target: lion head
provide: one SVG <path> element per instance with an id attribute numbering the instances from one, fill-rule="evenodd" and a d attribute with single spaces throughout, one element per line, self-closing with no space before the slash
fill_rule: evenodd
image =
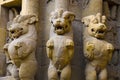
<path id="1" fill-rule="evenodd" d="M 87 31 L 89 35 L 99 39 L 105 38 L 104 37 L 107 30 L 107 28 L 105 24 L 106 20 L 106 17 L 105 16 L 101 16 L 101 15 L 99 12 L 98 14 L 89 16 L 88 17 L 84 17 L 82 20 L 85 24 L 86 26 L 87 24 Z"/>
<path id="2" fill-rule="evenodd" d="M 27 33 L 29 28 L 28 29 L 28 25 L 30 25 L 36 22 L 37 20 L 36 16 L 34 15 L 19 15 L 15 17 L 12 22 L 8 22 L 8 27 L 7 28 L 9 32 L 9 37 L 13 39 L 16 38 L 20 37 L 22 35 Z"/>
<path id="3" fill-rule="evenodd" d="M 61 9 L 57 10 L 56 11 L 51 13 L 51 15 L 50 20 L 54 28 L 54 32 L 59 35 L 62 35 L 70 31 L 71 29 L 71 22 L 74 20 L 75 16 L 72 12 L 66 11 L 64 11 Z"/>

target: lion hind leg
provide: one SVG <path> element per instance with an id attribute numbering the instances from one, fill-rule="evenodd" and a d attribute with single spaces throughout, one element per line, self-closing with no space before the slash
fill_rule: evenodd
<path id="1" fill-rule="evenodd" d="M 71 67 L 72 66 L 68 65 L 62 70 L 60 80 L 70 80 L 71 76 Z"/>
<path id="2" fill-rule="evenodd" d="M 99 76 L 99 80 L 107 80 L 107 71 L 108 70 L 104 69 L 100 72 Z"/>
<path id="3" fill-rule="evenodd" d="M 97 76 L 96 72 L 95 67 L 91 66 L 93 65 L 88 64 L 86 67 L 85 73 L 86 77 L 86 80 L 97 80 Z"/>
<path id="4" fill-rule="evenodd" d="M 48 80 L 59 80 L 56 68 L 52 65 L 50 65 L 48 69 Z"/>

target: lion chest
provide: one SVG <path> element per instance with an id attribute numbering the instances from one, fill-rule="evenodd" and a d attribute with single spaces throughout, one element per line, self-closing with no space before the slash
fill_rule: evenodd
<path id="1" fill-rule="evenodd" d="M 97 65 L 104 66 L 108 63 L 109 57 L 110 54 L 112 54 L 108 52 L 108 50 L 107 45 L 111 45 L 112 46 L 111 44 L 105 41 L 96 39 L 90 42 L 94 44 L 94 48 L 93 52 L 94 56 L 94 61 L 93 59 L 92 64 Z"/>
<path id="2" fill-rule="evenodd" d="M 11 59 L 19 59 L 18 53 L 16 47 L 16 46 L 19 42 L 23 42 L 25 40 L 21 39 L 17 39 L 13 40 L 9 45 L 8 48 L 8 52 L 10 56 Z"/>
<path id="3" fill-rule="evenodd" d="M 52 60 L 53 64 L 57 66 L 61 65 L 61 67 L 62 67 L 67 64 L 68 64 L 69 60 L 69 55 L 68 51 L 66 47 L 66 38 L 63 36 L 57 36 L 59 37 L 54 37 L 53 42 L 54 40 L 54 48 L 52 57 L 53 59 Z"/>
<path id="4" fill-rule="evenodd" d="M 106 48 L 107 43 L 103 41 L 97 40 L 95 41 L 93 41 L 93 43 L 95 47 L 94 51 L 94 55 L 98 56 L 102 55 L 101 56 L 103 55 L 104 56 L 108 54 L 104 53 L 107 49 Z"/>
<path id="5" fill-rule="evenodd" d="M 98 59 L 100 58 L 100 59 L 108 57 L 109 53 L 107 52 L 108 48 L 107 50 L 107 46 L 109 43 L 108 42 L 101 40 L 97 40 L 97 39 L 91 42 L 94 44 L 95 47 L 94 50 L 94 57 Z"/>
<path id="6" fill-rule="evenodd" d="M 67 58 L 68 54 L 66 46 L 66 38 L 63 36 L 59 36 L 61 37 L 56 37 L 52 40 L 54 40 L 54 52 L 53 57 L 60 58 Z"/>

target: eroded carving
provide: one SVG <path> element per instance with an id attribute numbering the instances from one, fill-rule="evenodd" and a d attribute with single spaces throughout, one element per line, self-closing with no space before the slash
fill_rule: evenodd
<path id="1" fill-rule="evenodd" d="M 37 17 L 33 15 L 19 15 L 15 17 L 12 22 L 10 22 L 8 30 L 10 34 L 9 35 L 11 39 L 14 39 L 11 42 L 7 43 L 4 47 L 4 49 L 9 59 L 11 60 L 12 64 L 14 64 L 17 68 L 19 72 L 19 76 L 20 80 L 34 80 L 34 76 L 36 72 L 37 68 L 37 62 L 35 56 L 36 42 L 37 36 L 35 26 L 36 20 L 37 22 Z"/>
<path id="2" fill-rule="evenodd" d="M 7 60 L 6 61 L 7 66 L 6 69 L 6 76 L 12 76 L 15 80 L 19 80 L 19 71 L 15 64 L 14 65 L 9 55 L 8 50 L 8 45 L 10 44 L 11 40 L 10 36 L 7 44 L 6 42 L 5 46 L 4 44 L 4 49 L 6 56 Z"/>
<path id="3" fill-rule="evenodd" d="M 51 80 L 70 80 L 71 74 L 71 67 L 70 62 L 73 56 L 74 50 L 74 43 L 72 39 L 72 29 L 71 24 L 75 17 L 75 16 L 72 12 L 66 11 L 64 11 L 60 9 L 52 13 L 50 20 L 52 24 L 52 26 L 51 33 L 52 33 L 49 40 L 47 41 L 46 46 L 47 51 L 47 55 L 50 60 L 50 63 L 48 71 L 48 79 Z"/>
<path id="4" fill-rule="evenodd" d="M 6 57 L 6 66 L 7 64 L 6 69 L 6 76 L 12 76 L 15 80 L 19 80 L 19 71 L 16 66 L 17 65 L 13 64 L 8 52 L 8 47 L 11 42 L 12 42 L 13 38 L 11 37 L 11 33 L 8 31 L 8 33 L 7 42 L 4 46 L 4 49 Z M 7 25 L 7 30 L 10 30 L 9 29 L 11 24 L 13 20 L 18 14 L 17 10 L 15 8 L 11 8 L 10 10 L 9 8 L 9 21 Z"/>
<path id="5" fill-rule="evenodd" d="M 99 12 L 98 14 L 89 16 L 83 18 L 82 21 L 86 24 L 87 28 L 86 26 L 84 33 L 85 31 L 84 36 L 84 56 L 87 58 L 88 62 L 86 66 L 85 72 L 86 76 L 86 80 L 107 80 L 107 70 L 106 68 L 108 63 L 110 62 L 114 48 L 112 44 L 104 40 L 107 29 L 108 29 L 105 22 L 106 22 L 106 17 L 101 15 Z"/>

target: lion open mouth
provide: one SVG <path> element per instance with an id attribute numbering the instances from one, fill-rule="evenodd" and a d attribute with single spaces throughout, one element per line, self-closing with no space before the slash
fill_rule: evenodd
<path id="1" fill-rule="evenodd" d="M 56 25 L 55 30 L 64 30 L 64 27 L 62 26 L 57 26 Z"/>
<path id="2" fill-rule="evenodd" d="M 104 30 L 100 30 L 96 32 L 99 34 L 104 34 L 106 32 Z"/>
<path id="3" fill-rule="evenodd" d="M 60 35 L 64 34 L 65 31 L 64 26 L 58 25 L 59 26 L 55 26 L 55 32 Z"/>
<path id="4" fill-rule="evenodd" d="M 105 33 L 105 31 L 103 30 L 99 30 L 97 31 L 96 32 L 95 37 L 101 39 L 99 38 L 103 38 Z"/>

